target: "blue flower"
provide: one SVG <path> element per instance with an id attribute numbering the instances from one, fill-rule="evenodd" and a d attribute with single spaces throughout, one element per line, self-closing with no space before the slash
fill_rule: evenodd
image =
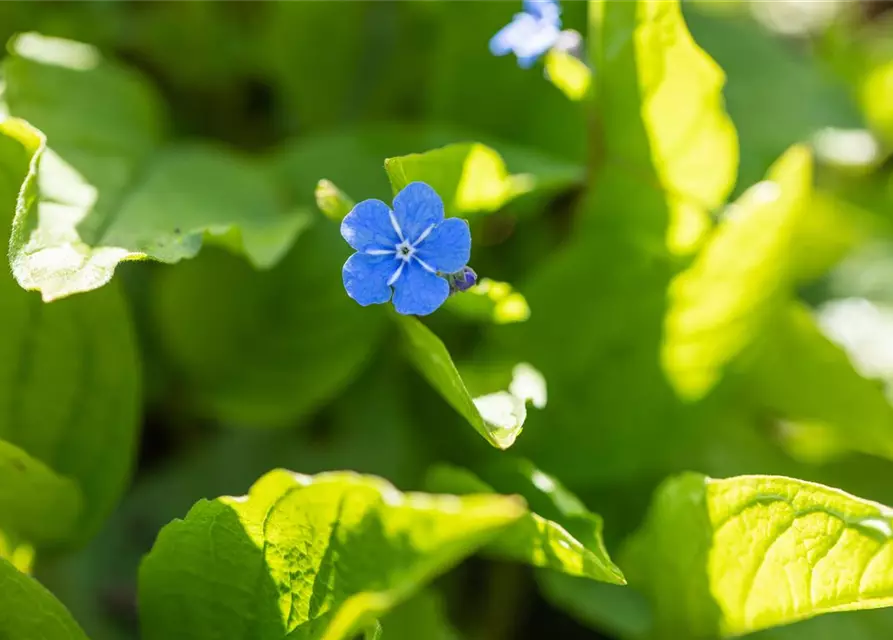
<path id="1" fill-rule="evenodd" d="M 342 221 L 341 234 L 351 247 L 358 251 L 345 262 L 342 273 L 344 285 L 348 295 L 362 306 L 387 303 L 392 297 L 396 312 L 407 315 L 427 315 L 439 308 L 450 294 L 450 284 L 444 276 L 462 271 L 469 260 L 471 244 L 470 230 L 466 221 L 458 218 L 445 219 L 443 201 L 430 186 L 421 182 L 412 182 L 395 196 L 392 211 L 383 201 L 371 199 L 358 203 Z"/>
<path id="2" fill-rule="evenodd" d="M 511 23 L 501 29 L 489 42 L 490 50 L 494 55 L 501 56 L 514 52 L 518 59 L 518 65 L 525 69 L 531 67 L 537 59 L 553 47 L 559 37 L 561 30 L 560 8 L 556 0 L 524 0 L 522 13 L 516 13 Z"/>

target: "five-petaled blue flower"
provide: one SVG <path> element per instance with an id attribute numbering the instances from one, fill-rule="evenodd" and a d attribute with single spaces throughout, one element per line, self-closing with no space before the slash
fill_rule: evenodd
<path id="1" fill-rule="evenodd" d="M 494 55 L 501 56 L 514 52 L 517 57 L 519 66 L 526 69 L 532 66 L 536 60 L 555 45 L 561 32 L 560 8 L 556 0 L 523 0 L 523 13 L 517 13 L 509 24 L 501 29 L 490 41 L 490 50 Z"/>
<path id="2" fill-rule="evenodd" d="M 450 285 L 445 276 L 464 270 L 470 256 L 471 238 L 468 223 L 460 218 L 445 219 L 443 202 L 433 188 L 421 181 L 409 184 L 394 197 L 392 211 L 383 201 L 371 199 L 358 203 L 342 221 L 341 234 L 356 252 L 346 262 L 342 271 L 344 286 L 349 296 L 363 306 L 387 303 L 392 296 L 396 312 L 407 315 L 427 315 L 439 308 L 450 294 Z"/>

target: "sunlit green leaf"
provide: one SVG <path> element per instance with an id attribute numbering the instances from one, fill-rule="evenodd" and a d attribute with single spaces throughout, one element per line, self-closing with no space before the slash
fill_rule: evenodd
<path id="1" fill-rule="evenodd" d="M 527 416 L 526 399 L 517 396 L 509 391 L 501 391 L 473 398 L 461 377 L 449 353 L 441 340 L 416 318 L 408 316 L 398 316 L 394 314 L 406 340 L 407 354 L 413 365 L 441 396 L 458 412 L 492 445 L 500 449 L 508 449 L 520 434 Z"/>
<path id="2" fill-rule="evenodd" d="M 228 254 L 210 251 L 198 259 L 160 273 L 152 288 L 152 313 L 164 351 L 196 396 L 200 411 L 228 423 L 250 426 L 289 426 L 322 404 L 358 374 L 376 348 L 386 326 L 383 308 L 362 309 L 346 296 L 341 280 L 341 266 L 350 252 L 334 224 L 320 217 L 276 267 L 261 274 Z"/>
<path id="3" fill-rule="evenodd" d="M 0 604 L 0 637 L 12 639 L 39 638 L 43 640 L 87 640 L 87 637 L 62 604 L 48 591 L 35 580 L 19 571 L 0 556 L 0 590 L 3 594 Z"/>
<path id="4" fill-rule="evenodd" d="M 568 574 L 616 584 L 626 584 L 623 575 L 610 559 L 602 541 L 602 519 L 597 515 L 592 513 L 553 477 L 546 474 L 525 460 L 510 458 L 501 459 L 485 469 L 483 475 L 487 483 L 465 469 L 444 465 L 434 467 L 429 473 L 426 485 L 435 492 L 468 493 L 496 492 L 521 495 L 528 503 L 530 509 L 523 518 L 502 533 L 486 547 L 492 554 L 563 572 Z"/>
<path id="5" fill-rule="evenodd" d="M 185 635 L 196 640 L 246 633 L 258 638 L 294 638 L 348 640 L 433 578 L 476 550 L 523 515 L 523 505 L 511 498 L 489 495 L 463 497 L 402 494 L 380 479 L 348 473 L 332 473 L 311 477 L 275 470 L 256 483 L 248 496 L 198 502 L 183 521 L 175 521 L 162 530 L 151 553 L 144 560 L 140 573 L 140 609 L 144 637 L 149 640 Z"/>
<path id="6" fill-rule="evenodd" d="M 461 294 L 451 296 L 445 304 L 444 308 L 462 317 L 474 320 L 499 324 L 506 324 L 526 321 L 530 315 L 530 309 L 523 295 L 519 292 L 513 290 L 510 284 L 496 281 L 483 277 L 477 284 Z"/>
<path id="7" fill-rule="evenodd" d="M 811 186 L 811 159 L 807 149 L 795 147 L 776 163 L 765 181 L 754 186 L 726 211 L 726 216 L 690 268 L 676 278 L 670 289 L 671 303 L 666 322 L 667 333 L 662 350 L 663 364 L 675 389 L 685 398 L 696 399 L 706 394 L 721 377 L 727 364 L 767 328 L 785 308 L 793 290 L 794 267 L 789 260 L 797 255 L 794 250 L 800 220 L 807 215 Z"/>
<path id="8" fill-rule="evenodd" d="M 88 45 L 25 33 L 14 41 L 4 67 L 4 104 L 11 115 L 27 119 L 47 136 L 49 147 L 36 150 L 35 172 L 39 163 L 40 199 L 22 201 L 17 205 L 9 258 L 15 277 L 24 288 L 40 291 L 46 301 L 97 288 L 108 282 L 120 261 L 149 258 L 173 263 L 197 254 L 205 237 L 217 237 L 220 243 L 244 254 L 258 267 L 269 267 L 281 257 L 303 225 L 303 217 L 281 212 L 272 186 L 260 170 L 231 152 L 204 146 L 186 145 L 161 149 L 163 120 L 157 98 L 139 75 L 102 59 L 98 51 Z"/>
<path id="9" fill-rule="evenodd" d="M 495 211 L 518 196 L 536 190 L 565 188 L 579 181 L 582 177 L 580 170 L 572 165 L 558 165 L 552 168 L 544 163 L 544 171 L 537 174 L 528 173 L 510 174 L 505 162 L 496 150 L 479 143 L 457 143 L 436 150 L 385 159 L 385 168 L 395 194 L 411 182 L 420 181 L 429 184 L 443 199 L 447 215 L 461 215 L 470 213 Z"/>
<path id="10" fill-rule="evenodd" d="M 821 485 L 777 476 L 743 476 L 718 481 L 693 473 L 668 480 L 658 491 L 647 520 L 627 549 L 625 566 L 631 584 L 647 593 L 654 608 L 656 637 L 710 637 L 716 634 L 735 635 L 783 624 L 829 612 L 884 607 L 893 604 L 893 544 L 893 509 Z"/>
<path id="11" fill-rule="evenodd" d="M 11 491 L 22 492 L 34 481 L 53 491 L 42 496 L 58 509 L 54 520 L 27 523 L 28 532 L 43 542 L 70 534 L 82 539 L 95 531 L 116 503 L 129 478 L 139 421 L 141 387 L 139 362 L 130 315 L 118 287 L 113 285 L 90 295 L 46 305 L 36 295 L 22 290 L 7 274 L 0 279 L 0 312 L 4 329 L 0 335 L 0 416 L 0 439 L 18 450 L 7 449 L 9 463 L 38 474 L 11 484 Z M 0 123 L 0 207 L 9 220 L 19 187 L 24 181 L 26 186 L 20 197 L 26 200 L 33 195 L 33 182 L 26 178 L 38 139 L 31 129 L 13 120 Z M 83 509 L 79 509 L 77 494 L 83 495 Z M 68 481 L 75 481 L 79 491 L 71 487 Z M 39 508 L 36 502 L 28 508 Z"/>

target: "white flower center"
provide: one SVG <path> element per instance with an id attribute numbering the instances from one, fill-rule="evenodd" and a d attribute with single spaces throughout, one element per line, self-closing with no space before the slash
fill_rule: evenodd
<path id="1" fill-rule="evenodd" d="M 416 250 L 414 246 L 408 240 L 404 240 L 395 246 L 395 252 L 397 259 L 403 260 L 405 262 L 409 262 Z"/>

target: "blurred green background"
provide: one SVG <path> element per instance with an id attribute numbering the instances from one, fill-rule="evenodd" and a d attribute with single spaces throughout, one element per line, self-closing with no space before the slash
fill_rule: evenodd
<path id="1" fill-rule="evenodd" d="M 419 489 L 423 472 L 432 462 L 481 463 L 496 454 L 397 356 L 396 338 L 377 309 L 359 311 L 344 294 L 337 276 L 346 251 L 337 235 L 317 225 L 302 233 L 286 258 L 270 271 L 256 271 L 243 260 L 213 247 L 181 265 L 126 264 L 119 268 L 142 355 L 145 402 L 135 475 L 121 506 L 86 548 L 39 563 L 36 574 L 71 610 L 93 640 L 136 638 L 136 567 L 161 527 L 203 497 L 243 493 L 257 477 L 278 465 L 307 474 L 337 468 L 381 474 L 402 489 Z M 31 31 L 93 44 L 109 57 L 138 69 L 159 92 L 174 138 L 213 139 L 278 167 L 281 200 L 311 209 L 317 180 L 330 179 L 355 199 L 390 197 L 382 159 L 464 140 L 495 141 L 577 167 L 587 163 L 584 105 L 569 100 L 541 76 L 488 53 L 487 40 L 518 11 L 515 2 L 409 0 L 362 2 L 0 2 L 0 38 Z M 843 452 L 821 427 L 770 412 L 729 384 L 696 407 L 679 402 L 657 376 L 657 353 L 635 322 L 653 309 L 634 311 L 652 267 L 602 257 L 590 270 L 552 264 L 552 259 L 569 241 L 578 190 L 524 198 L 474 223 L 473 265 L 479 274 L 512 283 L 530 302 L 532 321 L 508 328 L 480 326 L 440 313 L 429 320 L 456 360 L 472 364 L 496 345 L 538 355 L 552 395 L 548 411 L 533 413 L 516 449 L 559 477 L 606 520 L 606 539 L 612 551 L 640 522 L 656 484 L 669 473 L 691 468 L 718 477 L 747 473 L 777 473 L 818 481 L 893 505 L 892 463 L 869 455 Z M 856 370 L 886 390 L 893 377 L 893 2 L 777 1 L 684 2 L 684 13 L 694 38 L 726 71 L 725 104 L 738 130 L 741 158 L 735 196 L 761 179 L 771 164 L 794 142 L 810 142 L 816 152 L 818 191 L 831 215 L 818 205 L 799 242 L 820 267 L 812 274 L 807 258 L 799 292 L 827 336 L 846 350 Z M 631 637 L 643 615 L 635 600 L 614 603 L 608 587 L 592 585 L 603 612 L 562 611 L 559 585 L 544 598 L 530 570 L 474 559 L 438 582 L 458 634 L 484 639 Z M 883 611 L 836 615 L 760 634 L 761 638 L 877 638 L 893 636 L 893 616 Z M 592 369 L 567 363 L 561 347 L 591 322 L 612 328 L 626 322 L 640 354 L 621 343 Z M 615 286 L 625 302 L 614 308 L 566 305 L 561 315 L 542 313 L 557 296 L 587 298 Z M 860 413 L 830 377 L 811 379 L 807 368 L 800 393 L 840 398 L 837 414 Z M 585 33 L 585 2 L 565 1 L 565 26 Z M 559 268 L 571 274 L 558 292 L 543 275 Z"/>

